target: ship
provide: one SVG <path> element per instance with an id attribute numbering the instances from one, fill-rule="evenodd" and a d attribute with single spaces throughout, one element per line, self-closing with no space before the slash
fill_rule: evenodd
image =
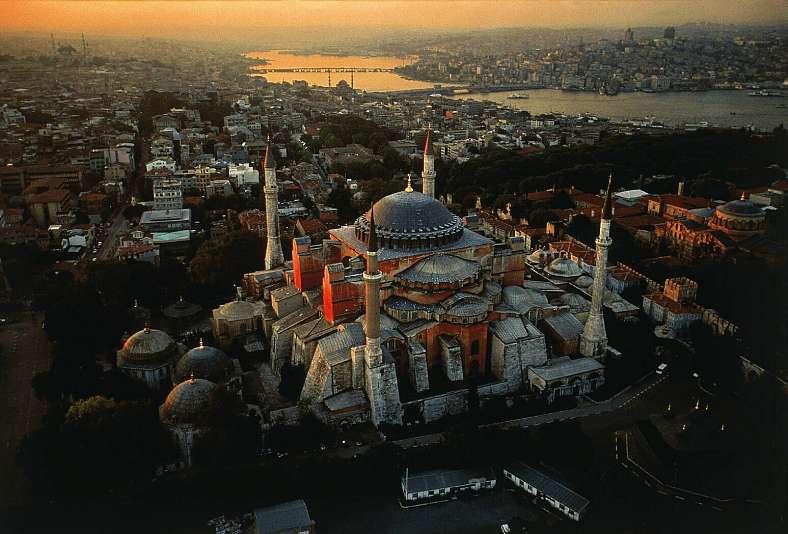
<path id="1" fill-rule="evenodd" d="M 514 93 L 509 95 L 507 98 L 510 99 L 528 99 L 529 97 L 530 96 L 526 93 Z"/>
<path id="2" fill-rule="evenodd" d="M 782 97 L 783 95 L 776 91 L 771 91 L 763 89 L 762 90 L 754 91 L 749 93 L 748 92 L 749 96 L 760 97 Z"/>

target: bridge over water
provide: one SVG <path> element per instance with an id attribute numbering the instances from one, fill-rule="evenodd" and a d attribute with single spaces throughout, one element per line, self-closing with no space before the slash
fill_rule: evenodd
<path id="1" fill-rule="evenodd" d="M 331 72 L 344 73 L 392 72 L 395 70 L 392 68 L 368 67 L 293 67 L 289 68 L 264 68 L 256 69 L 257 72 L 264 73 L 327 73 Z"/>

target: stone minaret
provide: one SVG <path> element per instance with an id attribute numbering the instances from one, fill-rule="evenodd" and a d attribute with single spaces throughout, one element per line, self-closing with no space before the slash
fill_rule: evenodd
<path id="1" fill-rule="evenodd" d="M 373 208 L 370 214 L 366 272 L 363 276 L 365 284 L 365 334 L 364 363 L 364 385 L 370 405 L 371 421 L 377 426 L 381 423 L 402 424 L 402 410 L 394 361 L 391 357 L 385 358 L 381 345 L 380 328 L 380 286 L 383 276 L 378 267 L 378 250 Z"/>
<path id="2" fill-rule="evenodd" d="M 269 135 L 265 158 L 263 164 L 265 181 L 263 190 L 265 198 L 267 234 L 266 244 L 265 265 L 267 270 L 282 266 L 284 261 L 279 232 L 278 203 L 278 188 L 276 176 L 276 162 L 273 153 L 273 144 Z"/>
<path id="3" fill-rule="evenodd" d="M 606 273 L 608 250 L 612 242 L 610 235 L 610 230 L 613 212 L 612 189 L 612 173 L 609 180 L 601 215 L 599 235 L 595 242 L 596 246 L 595 269 L 593 285 L 592 305 L 580 339 L 580 353 L 585 357 L 604 358 L 606 351 L 607 339 L 603 313 L 603 302 L 606 289 Z"/>
<path id="4" fill-rule="evenodd" d="M 423 194 L 435 198 L 435 177 L 436 179 L 435 164 L 434 149 L 431 134 L 431 129 L 428 129 L 427 131 L 424 149 L 422 178 L 422 190 Z"/>

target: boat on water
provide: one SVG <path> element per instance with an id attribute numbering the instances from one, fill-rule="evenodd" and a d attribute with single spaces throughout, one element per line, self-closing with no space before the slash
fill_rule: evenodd
<path id="1" fill-rule="evenodd" d="M 762 89 L 761 90 L 750 92 L 748 96 L 761 97 L 780 97 L 784 96 L 779 92 Z"/>
<path id="2" fill-rule="evenodd" d="M 507 98 L 512 100 L 519 99 L 528 99 L 529 97 L 530 96 L 526 93 L 512 93 L 514 94 L 510 94 Z"/>

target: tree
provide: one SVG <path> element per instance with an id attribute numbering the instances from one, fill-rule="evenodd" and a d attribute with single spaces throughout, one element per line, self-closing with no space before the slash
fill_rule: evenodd
<path id="1" fill-rule="evenodd" d="M 19 451 L 20 460 L 39 491 L 61 498 L 105 495 L 110 492 L 130 494 L 135 486 L 148 483 L 157 464 L 175 455 L 175 451 L 158 420 L 155 408 L 146 403 L 119 402 L 108 398 L 97 396 L 74 402 L 65 412 L 47 417 L 44 427 L 34 432 L 21 443 Z"/>
<path id="2" fill-rule="evenodd" d="M 357 215 L 356 211 L 353 207 L 352 202 L 352 193 L 343 184 L 336 187 L 329 195 L 327 199 L 327 204 L 337 209 L 339 221 L 342 222 L 347 222 L 353 220 Z"/>

